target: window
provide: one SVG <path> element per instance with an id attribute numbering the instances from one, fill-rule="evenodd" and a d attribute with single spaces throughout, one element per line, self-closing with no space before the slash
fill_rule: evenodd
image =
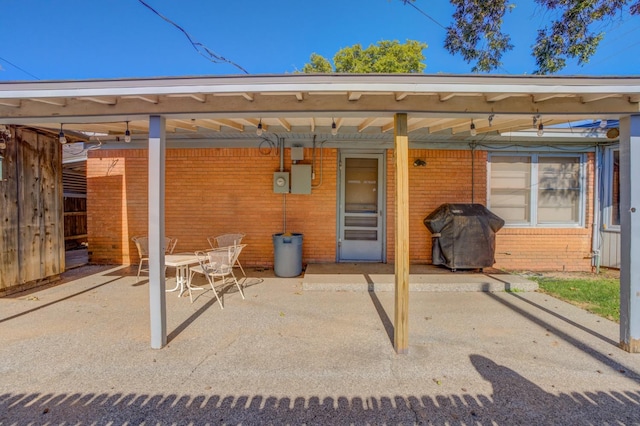
<path id="1" fill-rule="evenodd" d="M 583 180 L 583 155 L 543 154 L 525 154 L 509 155 L 493 153 L 489 159 L 489 193 L 488 202 L 490 210 L 504 219 L 507 225 L 518 226 L 579 226 L 583 224 L 584 187 Z"/>
<path id="2" fill-rule="evenodd" d="M 603 182 L 605 190 L 603 200 L 603 214 L 604 224 L 606 228 L 610 228 L 619 229 L 620 223 L 620 154 L 618 146 L 609 148 L 605 152 L 605 158 Z"/>

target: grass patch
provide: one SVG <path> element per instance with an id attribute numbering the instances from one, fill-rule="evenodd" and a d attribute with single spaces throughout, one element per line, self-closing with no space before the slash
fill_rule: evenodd
<path id="1" fill-rule="evenodd" d="M 540 291 L 577 306 L 591 312 L 618 323 L 620 319 L 620 294 L 619 279 L 609 278 L 567 278 L 545 277 L 532 277 L 539 285 Z"/>

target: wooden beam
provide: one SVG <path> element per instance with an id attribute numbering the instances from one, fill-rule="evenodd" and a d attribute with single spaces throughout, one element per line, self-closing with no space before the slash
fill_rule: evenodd
<path id="1" fill-rule="evenodd" d="M 408 129 L 406 113 L 397 113 L 394 118 L 395 170 L 396 174 L 395 209 L 395 303 L 394 326 L 394 347 L 397 354 L 408 354 L 409 284 L 409 189 L 408 164 Z"/>
<path id="2" fill-rule="evenodd" d="M 501 130 L 506 129 L 514 125 L 523 126 L 523 119 L 519 118 L 515 118 L 511 119 L 494 119 L 491 126 L 488 125 L 484 126 L 478 126 L 476 122 L 476 131 L 479 135 L 481 133 L 496 132 L 500 132 Z M 532 123 L 530 119 L 527 125 L 532 128 Z"/>
<path id="3" fill-rule="evenodd" d="M 561 98 L 574 97 L 574 95 L 565 93 L 544 93 L 542 94 L 537 94 L 533 95 L 533 102 L 536 103 L 544 102 L 555 98 Z"/>
<path id="4" fill-rule="evenodd" d="M 371 125 L 376 119 L 376 117 L 370 117 L 362 121 L 358 126 L 358 132 L 361 132 Z"/>
<path id="5" fill-rule="evenodd" d="M 598 101 L 604 99 L 621 97 L 622 95 L 618 94 L 614 94 L 608 93 L 606 94 L 594 94 L 582 95 L 581 98 L 582 102 L 585 103 L 593 102 Z"/>
<path id="6" fill-rule="evenodd" d="M 448 101 L 457 95 L 456 93 L 443 93 L 439 95 L 439 100 L 442 102 Z"/>
<path id="7" fill-rule="evenodd" d="M 243 92 L 242 95 L 245 99 L 251 102 L 254 101 L 254 94 L 245 92 Z"/>
<path id="8" fill-rule="evenodd" d="M 11 107 L 20 107 L 20 100 L 0 99 L 0 105 Z"/>
<path id="9" fill-rule="evenodd" d="M 399 92 L 395 93 L 395 99 L 396 101 L 400 101 L 406 98 L 411 93 L 407 92 Z"/>
<path id="10" fill-rule="evenodd" d="M 301 92 L 296 92 L 295 97 L 296 95 L 296 99 L 300 102 L 302 102 L 304 99 L 304 94 Z"/>
<path id="11" fill-rule="evenodd" d="M 170 94 L 166 96 L 168 97 L 183 98 L 190 98 L 195 100 L 201 103 L 205 103 L 206 101 L 206 96 L 205 94 L 195 93 L 189 93 L 187 94 Z"/>
<path id="12" fill-rule="evenodd" d="M 148 103 L 154 104 L 158 104 L 159 102 L 159 96 L 153 95 L 125 95 L 120 98 L 125 99 L 136 99 L 144 101 Z"/>
<path id="13" fill-rule="evenodd" d="M 629 102 L 634 103 L 639 103 L 640 101 L 640 95 L 632 95 L 630 96 L 629 97 Z"/>
<path id="14" fill-rule="evenodd" d="M 381 127 L 381 132 L 385 133 L 395 128 L 394 120 L 391 120 L 390 122 L 382 126 Z"/>
<path id="15" fill-rule="evenodd" d="M 312 117 L 309 119 L 310 123 L 310 130 L 312 133 L 315 132 L 316 124 L 315 118 Z"/>
<path id="16" fill-rule="evenodd" d="M 497 102 L 502 101 L 506 99 L 513 98 L 530 98 L 531 95 L 526 93 L 497 93 L 493 94 L 489 94 L 485 95 L 485 100 L 488 102 Z"/>
<path id="17" fill-rule="evenodd" d="M 442 123 L 437 125 L 429 126 L 429 133 L 434 133 L 457 126 L 462 125 L 466 123 L 470 125 L 470 119 L 466 118 L 462 119 L 449 119 Z"/>
<path id="18" fill-rule="evenodd" d="M 221 131 L 221 125 L 215 123 L 208 119 L 203 119 L 195 121 L 199 127 L 200 127 L 216 131 Z"/>
<path id="19" fill-rule="evenodd" d="M 117 98 L 114 96 L 101 96 L 97 97 L 85 97 L 79 98 L 77 99 L 93 102 L 104 105 L 113 105 L 117 104 Z"/>
<path id="20" fill-rule="evenodd" d="M 251 118 L 241 118 L 237 120 L 240 121 L 242 121 L 246 123 L 251 126 L 257 127 L 260 122 L 260 120 L 259 119 Z M 264 123 L 263 124 L 264 126 Z"/>
<path id="21" fill-rule="evenodd" d="M 345 93 L 341 96 L 328 96 L 314 95 L 304 102 L 291 102 L 295 92 L 290 92 L 289 96 L 257 96 L 253 102 L 248 102 L 240 96 L 229 96 L 222 101 L 201 103 L 185 98 L 162 98 L 159 104 L 151 105 L 141 102 L 118 102 L 118 116 L 140 116 L 146 114 L 184 114 L 189 117 L 193 116 L 220 117 L 245 116 L 266 116 L 292 118 L 310 117 L 315 111 L 324 114 L 333 114 L 329 111 L 340 111 L 340 115 L 365 117 L 372 115 L 391 117 L 396 113 L 411 111 L 416 114 L 423 113 L 438 117 L 453 117 L 495 114 L 500 115 L 570 115 L 574 117 L 585 114 L 593 118 L 594 110 L 600 115 L 614 115 L 637 114 L 639 110 L 638 103 L 629 103 L 628 95 L 623 98 L 611 98 L 585 104 L 576 97 L 561 98 L 541 103 L 533 103 L 530 97 L 512 97 L 499 102 L 487 103 L 483 96 L 457 96 L 446 102 L 441 102 L 432 96 L 409 96 L 401 102 L 393 102 L 391 97 L 379 96 L 363 96 L 358 102 L 348 102 Z M 64 108 L 31 101 L 23 101 L 20 108 L 1 107 L 3 120 L 8 122 L 14 119 L 40 117 L 62 117 L 57 121 L 65 121 L 65 117 L 73 117 L 73 121 L 85 121 L 94 117 L 104 115 L 114 115 L 113 106 L 87 102 L 69 98 Z"/>
<path id="22" fill-rule="evenodd" d="M 496 102 L 513 96 L 517 96 L 517 94 L 509 93 L 493 93 L 491 94 L 486 94 L 485 98 L 487 102 Z"/>
<path id="23" fill-rule="evenodd" d="M 197 131 L 197 125 L 194 120 L 193 120 L 168 119 L 170 120 L 167 120 L 167 125 L 186 130 L 191 131 Z"/>
<path id="24" fill-rule="evenodd" d="M 66 98 L 31 98 L 30 100 L 34 102 L 61 107 L 66 106 L 67 101 Z"/>
<path id="25" fill-rule="evenodd" d="M 361 92 L 348 92 L 348 100 L 351 101 L 357 101 L 361 98 L 362 94 Z"/>
<path id="26" fill-rule="evenodd" d="M 471 120 L 466 120 L 464 122 L 451 127 L 451 133 L 454 134 L 469 132 L 471 131 L 470 127 L 471 123 Z M 481 120 L 474 120 L 473 122 L 476 127 L 476 132 L 479 125 L 481 122 Z"/>
<path id="27" fill-rule="evenodd" d="M 282 126 L 286 129 L 287 132 L 290 132 L 291 130 L 291 125 L 286 119 L 282 118 L 278 118 L 278 120 Z"/>
<path id="28" fill-rule="evenodd" d="M 229 119 L 215 119 L 211 118 L 213 119 L 208 119 L 209 121 L 223 125 L 240 131 L 244 131 L 244 126 L 241 124 Z"/>
<path id="29" fill-rule="evenodd" d="M 413 121 L 408 127 L 408 131 L 409 133 L 416 130 L 438 124 L 443 121 L 442 119 L 426 118 L 422 119 L 421 119 Z"/>

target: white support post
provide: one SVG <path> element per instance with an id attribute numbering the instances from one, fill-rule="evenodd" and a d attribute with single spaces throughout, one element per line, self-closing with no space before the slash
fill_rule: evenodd
<path id="1" fill-rule="evenodd" d="M 149 291 L 151 334 L 151 348 L 159 349 L 165 346 L 167 342 L 166 320 L 165 271 L 164 263 L 165 211 L 165 153 L 166 149 L 165 132 L 165 118 L 160 116 L 150 116 L 149 123 L 148 177 L 148 226 L 149 248 Z"/>
<path id="2" fill-rule="evenodd" d="M 629 352 L 640 353 L 640 188 L 640 114 L 620 119 L 620 191 L 621 240 L 620 299 L 620 347 Z"/>

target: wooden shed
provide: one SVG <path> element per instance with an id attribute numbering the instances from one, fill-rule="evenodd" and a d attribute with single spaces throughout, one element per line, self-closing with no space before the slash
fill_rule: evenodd
<path id="1" fill-rule="evenodd" d="M 5 140 L 0 153 L 2 157 L 2 176 L 0 176 L 0 218 L 2 222 L 0 244 L 0 297 L 58 279 L 65 266 L 65 252 L 63 218 L 63 203 L 61 146 L 56 135 L 30 128 L 9 126 L 4 133 Z"/>

